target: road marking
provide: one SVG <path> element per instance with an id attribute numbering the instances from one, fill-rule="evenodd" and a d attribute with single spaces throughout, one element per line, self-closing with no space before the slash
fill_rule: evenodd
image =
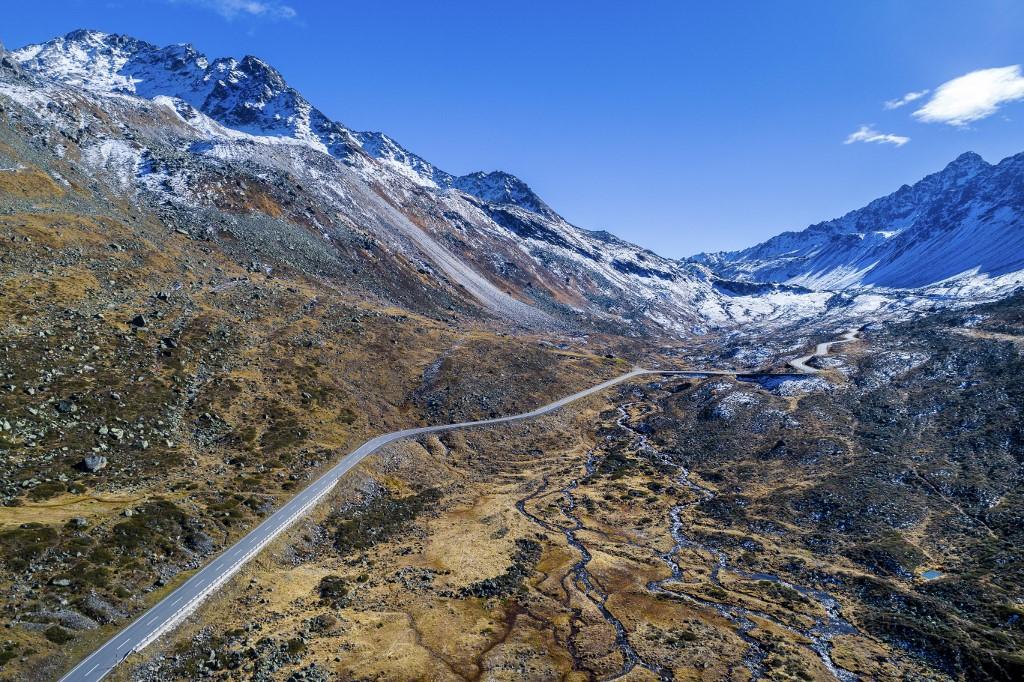
<path id="1" fill-rule="evenodd" d="M 171 606 L 173 606 L 177 604 L 177 603 L 181 601 L 182 597 L 179 596 L 175 601 L 171 603 Z"/>
<path id="2" fill-rule="evenodd" d="M 130 639 L 123 640 L 116 648 L 118 651 L 130 642 Z"/>
<path id="3" fill-rule="evenodd" d="M 89 675 L 94 670 L 98 667 L 99 663 L 95 664 L 84 674 Z"/>
<path id="4" fill-rule="evenodd" d="M 159 619 L 159 616 L 155 616 L 147 622 L 147 626 L 152 624 Z"/>

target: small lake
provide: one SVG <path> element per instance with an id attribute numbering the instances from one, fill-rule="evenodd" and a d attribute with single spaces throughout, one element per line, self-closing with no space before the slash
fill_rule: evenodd
<path id="1" fill-rule="evenodd" d="M 923 579 L 928 581 L 937 579 L 943 576 L 943 572 L 936 570 L 932 569 L 930 570 L 924 571 L 921 575 Z"/>

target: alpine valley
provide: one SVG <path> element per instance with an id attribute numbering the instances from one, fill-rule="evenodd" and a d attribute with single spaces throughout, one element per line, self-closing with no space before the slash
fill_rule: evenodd
<path id="1" fill-rule="evenodd" d="M 1024 365 L 1024 153 L 993 164 L 968 151 L 937 172 L 844 216 L 737 251 L 669 259 L 610 234 L 571 225 L 519 178 L 501 171 L 448 174 L 381 132 L 356 131 L 330 119 L 258 57 L 210 59 L 186 44 L 161 47 L 128 36 L 83 30 L 0 54 L 0 503 L 0 680 L 58 679 L 191 680 L 465 679 L 1014 680 L 1024 676 Z M 522 414 L 528 419 L 395 440 L 357 466 L 200 605 L 110 669 L 78 665 L 199 570 L 231 552 L 253 529 L 369 438 L 400 429 Z M 640 374 L 543 415 L 535 409 L 637 367 L 687 370 L 686 374 Z M 854 329 L 846 344 L 814 349 Z"/>

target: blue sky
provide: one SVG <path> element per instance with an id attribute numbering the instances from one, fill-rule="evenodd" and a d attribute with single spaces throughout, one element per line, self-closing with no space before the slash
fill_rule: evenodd
<path id="1" fill-rule="evenodd" d="M 558 211 L 581 227 L 608 230 L 671 257 L 746 246 L 781 232 L 840 215 L 940 168 L 965 150 L 975 150 L 991 162 L 1024 150 L 1024 78 L 1013 66 L 1024 63 L 1024 3 L 1012 1 L 781 2 L 514 2 L 316 2 L 300 0 L 37 0 L 5 6 L 0 38 L 9 48 L 37 42 L 80 27 L 125 33 L 160 44 L 190 42 L 210 56 L 255 54 L 277 67 L 291 83 L 330 116 L 355 129 L 381 130 L 450 173 L 500 169 L 518 174 Z M 905 94 L 928 92 L 898 107 Z"/>

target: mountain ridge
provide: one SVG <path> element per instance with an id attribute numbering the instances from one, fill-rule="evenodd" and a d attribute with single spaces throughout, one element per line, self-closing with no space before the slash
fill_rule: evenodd
<path id="1" fill-rule="evenodd" d="M 207 61 L 185 45 L 159 49 L 131 38 L 82 31 L 14 52 L 26 75 L 0 84 L 2 93 L 40 119 L 42 127 L 75 143 L 70 156 L 67 143 L 54 138 L 48 145 L 59 159 L 74 159 L 115 190 L 159 206 L 164 219 L 214 239 L 221 225 L 236 225 L 237 217 L 199 218 L 204 211 L 225 209 L 268 215 L 276 226 L 263 228 L 316 242 L 322 258 L 336 259 L 338 245 L 351 244 L 350 262 L 370 237 L 387 252 L 387 267 L 429 277 L 428 287 L 460 299 L 468 293 L 491 314 L 540 326 L 573 327 L 612 329 L 636 336 L 654 332 L 687 335 L 752 312 L 748 306 L 716 295 L 706 269 L 668 259 L 603 233 L 588 232 L 567 223 L 516 177 L 500 172 L 470 174 L 461 180 L 437 169 L 384 136 L 365 134 L 359 139 L 339 123 L 315 127 L 316 111 L 256 59 Z M 391 300 L 408 300 L 411 292 L 390 275 L 365 284 Z M 242 189 L 254 182 L 264 195 L 257 203 Z M 271 253 L 239 255 L 247 262 L 268 261 Z M 269 78 L 267 87 L 253 87 L 251 72 Z M 267 104 L 277 101 L 293 107 L 287 116 Z M 370 154 L 361 146 L 371 139 L 381 145 Z M 294 252 L 271 252 L 291 264 Z M 315 133 L 328 130 L 327 144 Z M 82 128 L 83 115 L 93 123 Z"/>
<path id="2" fill-rule="evenodd" d="M 1005 295 L 1015 283 L 968 277 L 953 284 L 931 281 L 856 285 L 849 274 L 870 269 L 856 259 L 868 257 L 851 247 L 899 239 L 890 219 L 869 238 L 844 224 L 859 212 L 768 240 L 776 248 L 754 265 L 726 252 L 678 260 L 666 258 L 604 231 L 590 231 L 568 223 L 522 180 L 502 170 L 453 175 L 406 149 L 385 133 L 354 131 L 324 115 L 289 84 L 277 70 L 256 56 L 208 58 L 187 43 L 160 47 L 130 36 L 80 29 L 46 42 L 8 52 L 5 60 L 32 81 L 6 86 L 6 94 L 82 144 L 80 160 L 121 188 L 176 211 L 168 217 L 191 224 L 200 212 L 223 207 L 269 214 L 286 233 L 299 226 L 320 240 L 358 242 L 369 232 L 400 260 L 387 267 L 403 269 L 411 262 L 448 296 L 469 294 L 493 314 L 539 325 L 609 329 L 631 336 L 663 333 L 676 338 L 727 327 L 755 333 L 748 323 L 839 326 L 866 315 L 902 317 L 938 305 L 958 305 Z M 939 173 L 868 204 L 876 212 L 894 203 L 905 218 L 919 209 L 920 196 Z M 74 110 L 87 100 L 113 120 L 83 133 Z M 224 178 L 235 184 L 254 182 L 270 195 L 254 205 L 245 196 L 226 198 Z M 947 177 L 959 168 L 966 182 L 985 171 L 985 161 L 968 153 L 948 166 Z M 816 249 L 830 252 L 832 271 L 808 255 Z M 795 255 L 790 242 L 807 242 L 800 234 L 812 237 Z M 395 290 L 386 295 L 404 301 L 409 292 Z M 945 181 L 946 191 L 960 186 Z"/>
<path id="3" fill-rule="evenodd" d="M 993 165 L 971 151 L 963 153 L 940 170 L 835 219 L 814 224 L 801 231 L 786 231 L 759 244 L 738 251 L 697 254 L 692 259 L 727 277 L 756 281 L 766 281 L 840 290 L 869 287 L 913 289 L 953 280 L 980 277 L 995 279 L 1024 269 L 1024 232 L 1019 229 L 1024 219 L 1024 153 L 1012 155 Z"/>
<path id="4" fill-rule="evenodd" d="M 105 44 L 87 30 L 43 60 L 33 47 L 17 61 L 0 53 L 0 409 L 0 611 L 6 615 L 0 678 L 44 682 L 65 675 L 94 682 L 116 663 L 116 677 L 144 682 L 235 678 L 307 680 L 420 677 L 914 680 L 1021 679 L 1022 492 L 1024 296 L 972 306 L 1005 291 L 985 274 L 910 290 L 858 284 L 835 290 L 735 276 L 692 260 L 669 259 L 603 231 L 588 231 L 566 222 L 521 180 L 499 171 L 452 177 L 381 133 L 355 133 L 317 113 L 271 66 L 254 57 L 210 61 L 185 46 L 142 51 L 125 36 Z M 854 267 L 867 239 L 889 247 L 910 231 L 930 250 L 967 225 L 1004 257 L 1018 252 L 991 225 L 1019 231 L 1017 171 L 965 155 L 946 172 L 809 233 L 779 236 L 798 276 L 819 263 Z M 523 414 L 639 367 L 664 371 L 531 420 L 397 442 L 352 469 L 325 498 L 318 479 L 382 433 Z M 263 555 L 194 615 L 170 591 L 190 576 L 203 597 L 263 546 Z M 277 508 L 298 524 L 267 548 L 257 529 Z M 793 373 L 793 359 L 814 352 L 813 375 Z M 839 335 L 858 340 L 824 352 Z M 102 655 L 86 653 L 116 632 Z M 801 262 L 786 249 L 815 250 Z"/>
<path id="5" fill-rule="evenodd" d="M 353 153 L 353 144 L 375 158 L 407 167 L 410 177 L 442 189 L 454 188 L 490 201 L 501 198 L 500 203 L 515 203 L 535 212 L 552 212 L 521 179 L 502 171 L 475 171 L 459 176 L 444 171 L 404 148 L 384 133 L 352 130 L 325 115 L 289 84 L 277 69 L 255 56 L 209 58 L 187 42 L 162 47 L 131 36 L 79 28 L 55 39 L 13 50 L 12 58 L 37 73 L 45 70 L 65 83 L 102 91 L 131 93 L 149 98 L 164 95 L 176 96 L 218 122 L 238 131 L 260 135 L 291 136 L 322 148 L 332 155 L 343 159 Z"/>

